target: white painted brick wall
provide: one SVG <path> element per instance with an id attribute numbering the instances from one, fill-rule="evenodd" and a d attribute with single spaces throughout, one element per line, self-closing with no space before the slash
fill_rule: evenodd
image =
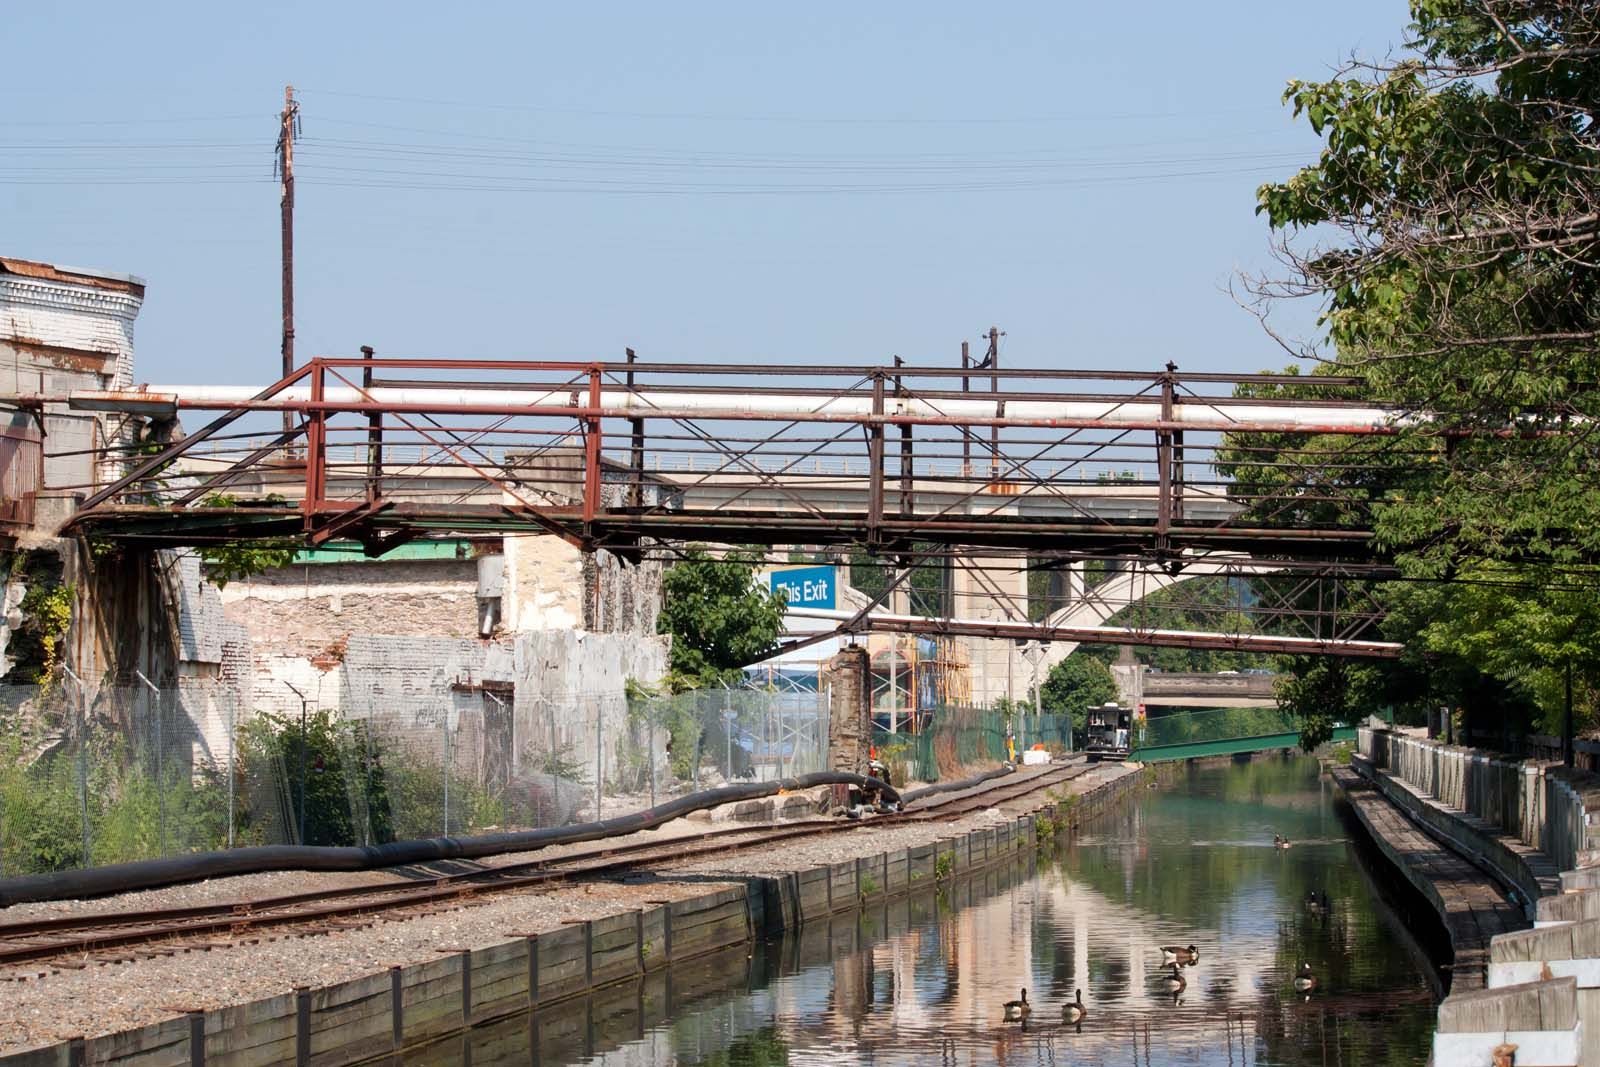
<path id="1" fill-rule="evenodd" d="M 28 277 L 0 276 L 0 338 L 115 355 L 114 372 L 106 387 L 125 389 L 133 382 L 133 327 L 143 299 L 133 294 Z"/>

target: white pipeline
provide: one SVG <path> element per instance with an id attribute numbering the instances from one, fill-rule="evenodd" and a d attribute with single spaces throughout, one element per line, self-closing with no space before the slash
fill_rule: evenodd
<path id="1" fill-rule="evenodd" d="M 1224 430 L 1274 426 L 1353 431 L 1388 430 L 1416 418 L 1388 408 L 1351 406 L 1307 408 L 1267 404 L 1223 405 L 1189 399 L 1175 404 L 1169 419 L 1163 421 L 1161 404 L 1152 400 L 1000 400 L 976 398 L 924 399 L 913 397 L 884 397 L 884 415 L 926 420 L 1045 422 L 1092 422 L 1109 426 L 1145 426 L 1164 421 L 1200 429 Z M 684 391 L 637 393 L 615 388 L 601 391 L 598 408 L 614 417 L 753 417 L 804 421 L 863 420 L 873 415 L 871 398 L 820 393 L 791 395 L 743 394 Z M 322 400 L 331 405 L 357 404 L 367 400 L 398 408 L 424 408 L 437 413 L 481 407 L 545 409 L 586 407 L 587 388 L 541 392 L 446 386 L 375 387 L 365 393 L 350 386 L 328 386 Z M 139 392 L 72 394 L 73 406 L 136 409 L 162 403 L 196 409 L 223 409 L 248 404 L 261 392 L 260 386 L 152 385 Z M 294 386 L 282 390 L 260 406 L 308 403 L 312 397 L 309 386 Z"/>
<path id="2" fill-rule="evenodd" d="M 903 614 L 875 611 L 866 616 L 869 620 L 898 624 L 930 623 L 955 627 L 1003 627 L 1015 632 L 1006 634 L 1006 639 L 1027 637 L 1030 633 L 1047 634 L 1052 631 L 1127 639 L 1130 632 L 1126 627 L 1086 626 L 1055 627 L 1049 624 L 988 619 L 969 619 Z M 1399 643 L 1378 641 L 1329 640 L 1271 635 L 1266 638 L 1276 645 L 1296 648 L 1303 647 L 1309 652 L 1335 646 L 1376 653 L 1399 651 L 1403 646 Z M 1139 634 L 1161 637 L 1184 638 L 1206 637 L 1239 641 L 1248 646 L 1251 636 L 1230 633 L 1156 629 L 1141 629 Z M 856 613 L 846 610 L 792 607 L 786 609 L 786 614 L 797 617 L 843 621 L 853 619 Z"/>

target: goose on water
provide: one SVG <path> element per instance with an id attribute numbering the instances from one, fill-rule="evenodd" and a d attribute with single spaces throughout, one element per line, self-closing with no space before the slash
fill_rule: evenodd
<path id="1" fill-rule="evenodd" d="M 1031 1007 L 1027 1000 L 1027 991 L 1023 987 L 1020 994 L 1020 999 L 1005 1002 L 1003 1006 L 1004 1014 L 1004 1020 L 1008 1022 L 1023 1022 L 1031 1015 Z"/>
<path id="2" fill-rule="evenodd" d="M 1087 1010 L 1083 1004 L 1081 987 L 1075 991 L 1075 1002 L 1067 1004 L 1063 1009 L 1063 1016 L 1068 1023 L 1079 1023 L 1087 1016 Z"/>
<path id="3" fill-rule="evenodd" d="M 1318 985 L 1318 980 L 1312 971 L 1311 966 L 1308 962 L 1302 964 L 1302 968 L 1293 981 L 1293 988 L 1300 992 L 1308 993 L 1315 990 Z"/>
<path id="4" fill-rule="evenodd" d="M 1177 964 L 1192 965 L 1198 962 L 1199 954 L 1195 945 L 1191 944 L 1186 948 L 1179 946 L 1165 946 L 1161 948 L 1164 965 Z"/>
<path id="5" fill-rule="evenodd" d="M 1170 972 L 1162 977 L 1163 987 L 1174 993 L 1181 992 L 1186 986 L 1186 982 L 1177 963 L 1172 963 Z"/>

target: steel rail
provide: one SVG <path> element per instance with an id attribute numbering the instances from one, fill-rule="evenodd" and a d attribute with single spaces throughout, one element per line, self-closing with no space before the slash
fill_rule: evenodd
<path id="1" fill-rule="evenodd" d="M 1071 764 L 1000 786 L 954 796 L 915 810 L 858 821 L 813 820 L 788 826 L 733 827 L 669 839 L 618 845 L 476 871 L 453 873 L 391 886 L 349 886 L 269 898 L 186 907 L 56 917 L 0 925 L 0 967 L 53 958 L 225 932 L 234 935 L 244 931 L 361 916 L 623 872 L 663 860 L 662 865 L 768 847 L 774 842 L 875 827 L 955 818 L 1084 776 L 1093 765 Z M 3 943 L 66 931 L 99 931 L 57 941 L 7 945 Z M 753 834 L 751 840 L 726 842 L 720 839 Z"/>

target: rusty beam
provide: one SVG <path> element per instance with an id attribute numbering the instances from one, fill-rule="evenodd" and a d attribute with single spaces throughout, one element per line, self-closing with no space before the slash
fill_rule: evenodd
<path id="1" fill-rule="evenodd" d="M 138 465 L 127 475 L 87 498 L 79 507 L 79 513 L 92 509 L 115 497 L 130 486 L 146 479 L 153 473 L 162 469 L 197 444 L 209 439 L 243 416 L 248 407 L 227 412 L 200 430 L 171 445 L 160 453 Z M 264 400 L 296 382 L 310 372 L 309 364 L 255 394 L 256 401 Z"/>

